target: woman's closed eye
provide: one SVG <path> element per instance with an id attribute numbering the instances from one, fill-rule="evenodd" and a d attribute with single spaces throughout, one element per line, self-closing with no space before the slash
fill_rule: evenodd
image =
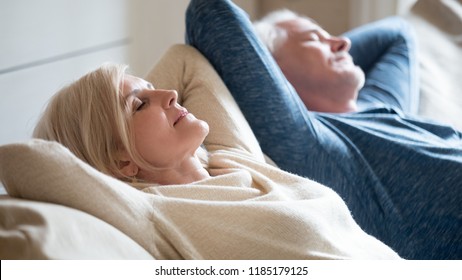
<path id="1" fill-rule="evenodd" d="M 137 98 L 134 102 L 134 107 L 133 105 L 134 111 L 134 112 L 139 111 L 143 109 L 147 103 L 145 101 L 138 99 Z"/>

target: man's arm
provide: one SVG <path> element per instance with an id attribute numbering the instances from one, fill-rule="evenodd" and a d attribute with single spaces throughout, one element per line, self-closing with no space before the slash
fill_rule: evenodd
<path id="1" fill-rule="evenodd" d="M 365 86 L 361 89 L 358 102 L 360 109 L 364 109 L 379 106 L 391 106 L 398 108 L 404 112 L 413 114 L 417 113 L 419 101 L 418 80 L 418 67 L 416 55 L 416 48 L 415 35 L 412 29 L 404 20 L 396 16 L 361 26 L 344 34 L 353 42 L 350 51 L 355 63 L 361 67 L 366 75 L 366 81 Z"/>
<path id="2" fill-rule="evenodd" d="M 254 33 L 253 27 L 247 15 L 230 1 L 224 0 L 192 0 L 186 12 L 186 41 L 200 51 L 212 64 L 227 86 L 253 130 L 264 152 L 270 156 L 280 167 L 296 172 L 293 168 L 304 168 L 302 163 L 294 166 L 294 162 L 304 162 L 308 156 L 315 156 L 313 150 L 323 154 L 321 146 L 324 140 L 331 138 L 324 133 L 325 128 L 306 108 L 293 88 L 284 76 L 269 52 L 262 44 Z M 293 150 L 299 151 L 296 155 Z"/>

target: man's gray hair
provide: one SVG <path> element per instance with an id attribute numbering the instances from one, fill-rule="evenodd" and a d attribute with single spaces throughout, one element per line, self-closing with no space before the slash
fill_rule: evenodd
<path id="1" fill-rule="evenodd" d="M 268 14 L 259 20 L 253 22 L 254 29 L 257 35 L 263 43 L 269 50 L 273 54 L 281 45 L 284 41 L 286 37 L 286 31 L 278 26 L 278 23 L 303 17 L 294 12 L 285 8 L 280 10 L 274 11 Z M 304 17 L 310 20 L 312 20 L 308 17 Z"/>

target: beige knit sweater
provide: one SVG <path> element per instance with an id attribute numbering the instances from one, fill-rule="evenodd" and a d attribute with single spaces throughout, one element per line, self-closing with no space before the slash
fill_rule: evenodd
<path id="1" fill-rule="evenodd" d="M 58 144 L 36 141 L 23 148 L 21 155 L 8 160 L 20 161 L 27 160 L 35 164 L 18 184 L 8 184 L 8 174 L 4 174 L 9 195 L 62 204 L 87 212 L 113 225 L 137 242 L 157 259 L 391 259 L 400 258 L 394 251 L 376 239 L 366 234 L 355 222 L 341 198 L 332 190 L 313 181 L 290 174 L 266 163 L 254 135 L 228 91 L 209 63 L 193 48 L 181 45 L 172 47 L 147 77 L 158 88 L 176 88 L 181 95 L 180 101 L 197 117 L 207 121 L 211 131 L 204 144 L 210 153 L 208 170 L 213 177 L 188 185 L 150 186 L 140 191 L 102 174 L 80 161 Z"/>

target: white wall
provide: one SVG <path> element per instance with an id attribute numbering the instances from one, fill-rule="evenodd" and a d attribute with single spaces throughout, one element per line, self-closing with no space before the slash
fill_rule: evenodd
<path id="1" fill-rule="evenodd" d="M 158 0 L 154 1 L 150 0 L 132 0 L 130 3 L 130 21 L 129 26 L 130 30 L 131 42 L 129 56 L 129 61 L 130 67 L 133 73 L 140 76 L 144 76 L 170 45 L 184 42 L 184 24 L 185 20 L 184 16 L 189 0 Z"/>
<path id="2" fill-rule="evenodd" d="M 130 3 L 130 33 L 132 41 L 130 48 L 129 58 L 130 66 L 134 74 L 144 76 L 167 49 L 171 45 L 177 43 L 184 43 L 185 23 L 185 13 L 189 0 L 132 0 Z M 256 0 L 234 0 L 235 3 L 247 11 L 251 17 L 255 16 L 257 7 Z"/>
<path id="3" fill-rule="evenodd" d="M 0 53 L 0 144 L 8 143 L 29 138 L 38 117 L 44 105 L 51 95 L 68 82 L 80 76 L 105 61 L 126 61 L 128 57 L 128 23 L 127 8 L 128 0 L 43 0 L 39 1 L 19 0 L 0 0 L 0 34 L 1 38 Z"/>
<path id="4" fill-rule="evenodd" d="M 411 7 L 417 0 L 350 0 L 349 29 L 363 24 L 369 22 L 389 16 L 394 15 L 398 15 L 403 14 L 408 11 Z"/>

